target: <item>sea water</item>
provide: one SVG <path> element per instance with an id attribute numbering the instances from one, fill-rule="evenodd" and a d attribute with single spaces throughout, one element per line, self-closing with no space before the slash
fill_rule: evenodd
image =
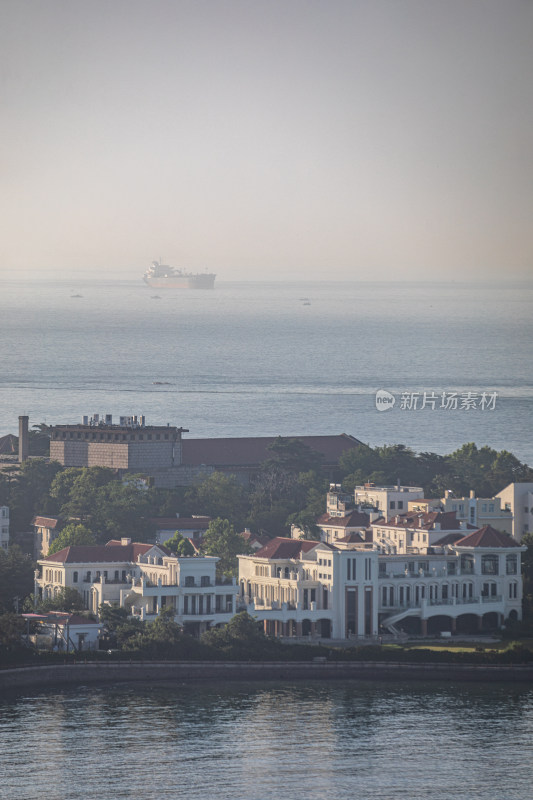
<path id="1" fill-rule="evenodd" d="M 325 434 L 348 433 L 368 444 L 403 443 L 419 451 L 446 453 L 469 441 L 511 451 L 522 460 L 533 464 L 533 443 L 530 431 L 533 408 L 532 344 L 533 340 L 533 284 L 285 283 L 217 283 L 214 291 L 153 290 L 138 280 L 111 280 L 104 277 L 97 280 L 4 280 L 1 285 L 0 435 L 17 431 L 17 416 L 28 413 L 31 424 L 75 423 L 91 413 L 145 414 L 148 423 L 177 425 L 189 429 L 189 438 L 237 436 Z M 388 391 L 396 402 L 384 412 L 376 408 L 376 391 Z"/>
<path id="2" fill-rule="evenodd" d="M 530 800 L 533 757 L 533 691 L 528 685 L 439 683 L 314 683 L 298 684 L 144 685 L 121 685 L 27 693 L 0 701 L 0 799 L 10 800 L 77 800 L 81 797 L 147 800 L 202 800 L 206 798 L 258 800 L 345 800 L 352 797 L 367 800 Z"/>

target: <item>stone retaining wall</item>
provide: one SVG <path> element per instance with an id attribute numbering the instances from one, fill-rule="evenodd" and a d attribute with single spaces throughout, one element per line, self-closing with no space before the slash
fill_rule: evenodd
<path id="1" fill-rule="evenodd" d="M 0 691 L 15 688 L 34 688 L 101 683 L 130 682 L 140 682 L 151 684 L 162 682 L 203 682 L 273 680 L 290 681 L 323 680 L 427 680 L 452 681 L 533 681 L 533 665 L 506 665 L 488 666 L 444 664 L 417 664 L 373 662 L 191 662 L 94 662 L 0 670 Z"/>

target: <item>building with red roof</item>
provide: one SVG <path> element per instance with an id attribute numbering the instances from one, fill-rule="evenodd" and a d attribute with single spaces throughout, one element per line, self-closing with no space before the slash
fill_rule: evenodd
<path id="1" fill-rule="evenodd" d="M 127 537 L 95 546 L 70 546 L 39 560 L 35 576 L 35 598 L 44 600 L 55 597 L 65 588 L 75 589 L 81 596 L 85 607 L 96 615 L 102 604 L 117 604 L 130 609 L 132 614 L 142 619 L 152 620 L 165 608 L 172 608 L 174 619 L 193 635 L 198 635 L 212 625 L 227 623 L 235 611 L 236 584 L 217 581 L 216 571 L 217 558 L 209 556 L 176 556 L 163 546 L 132 542 Z"/>

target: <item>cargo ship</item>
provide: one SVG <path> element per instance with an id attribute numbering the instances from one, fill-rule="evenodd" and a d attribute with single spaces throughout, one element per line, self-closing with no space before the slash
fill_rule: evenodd
<path id="1" fill-rule="evenodd" d="M 213 289 L 216 275 L 211 273 L 193 273 L 171 267 L 163 264 L 159 261 L 153 261 L 151 265 L 144 274 L 143 279 L 146 284 L 154 288 L 200 289 Z"/>

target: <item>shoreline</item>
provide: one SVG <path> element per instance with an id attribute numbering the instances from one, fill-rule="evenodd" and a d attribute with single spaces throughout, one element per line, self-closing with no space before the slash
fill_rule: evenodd
<path id="1" fill-rule="evenodd" d="M 533 665 L 462 665 L 450 663 L 425 664 L 390 662 L 207 662 L 116 661 L 37 666 L 4 669 L 0 671 L 0 693 L 6 690 L 94 684 L 168 681 L 199 683 L 211 681 L 251 681 L 270 680 L 293 681 L 322 680 L 403 680 L 528 682 L 533 681 Z"/>

